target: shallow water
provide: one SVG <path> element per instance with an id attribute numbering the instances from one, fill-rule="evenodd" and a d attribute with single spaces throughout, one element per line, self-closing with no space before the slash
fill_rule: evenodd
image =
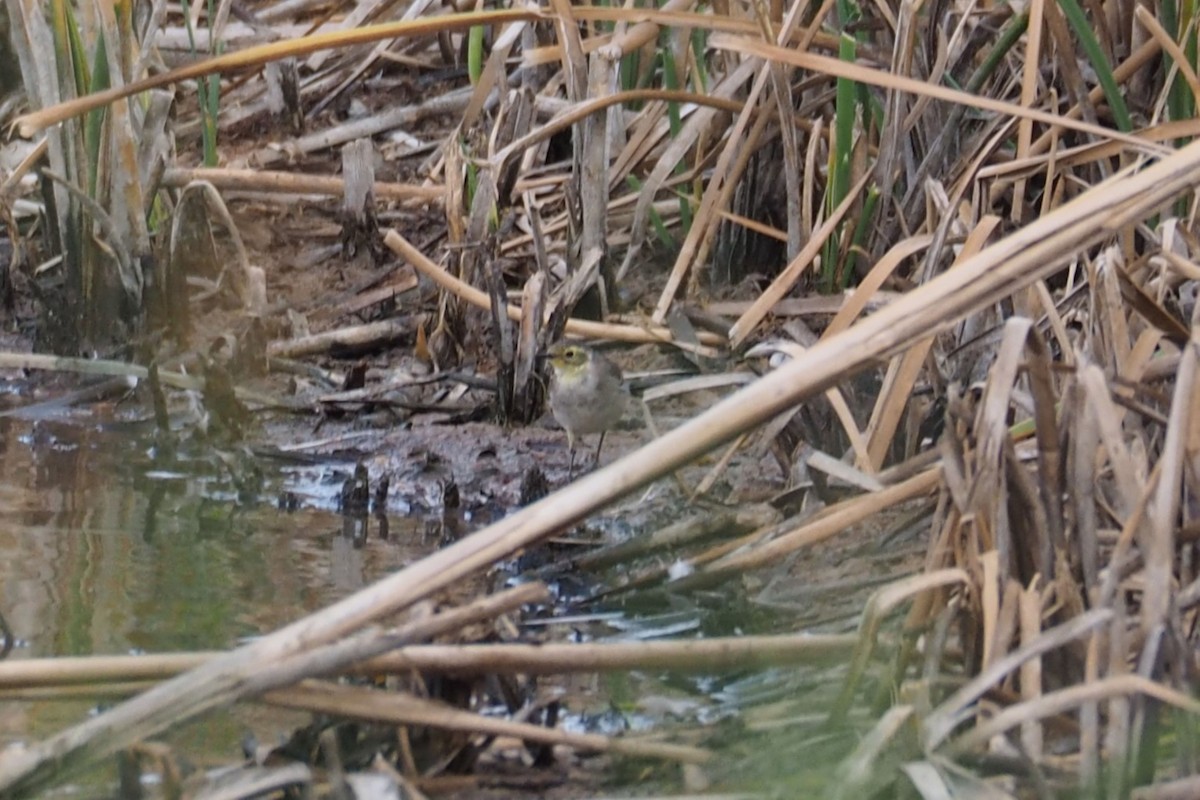
<path id="1" fill-rule="evenodd" d="M 353 521 L 337 512 L 339 490 L 354 468 L 353 460 L 300 466 L 196 444 L 173 452 L 123 425 L 77 418 L 31 422 L 0 417 L 0 608 L 19 643 L 10 658 L 233 648 L 247 637 L 269 632 L 427 554 L 443 536 L 423 494 L 393 498 L 385 533 L 376 517 Z M 717 676 L 660 674 L 642 671 L 602 676 L 574 676 L 555 682 L 565 695 L 564 727 L 592 732 L 717 725 L 741 717 L 748 706 L 795 695 L 797 679 L 831 686 L 824 670 L 776 670 Z M 719 592 L 686 597 L 654 591 L 631 593 L 574 621 L 567 606 L 543 624 L 564 628 L 557 638 L 683 638 L 769 631 L 778 627 L 777 614 Z M 240 741 L 251 732 L 260 744 L 274 744 L 309 718 L 241 703 L 233 711 L 210 714 L 175 731 L 168 738 L 178 752 L 209 765 L 237 761 Z M 96 697 L 74 700 L 0 701 L 0 748 L 19 740 L 36 740 L 76 724 L 98 708 Z M 70 789 L 109 793 L 114 775 L 111 761 Z M 771 731 L 772 740 L 809 733 L 807 725 L 790 734 Z M 767 785 L 775 781 L 758 765 L 750 771 Z M 433 471 L 421 479 L 432 486 L 445 477 Z M 734 748 L 735 761 L 754 759 Z"/>
<path id="2" fill-rule="evenodd" d="M 273 630 L 418 558 L 432 547 L 421 524 L 392 516 L 384 539 L 377 519 L 349 520 L 336 512 L 336 494 L 353 463 L 297 467 L 249 457 L 216 457 L 214 447 L 193 447 L 191 452 L 171 453 L 144 438 L 94 422 L 0 419 L 0 608 L 17 641 L 10 659 L 58 656 L 230 648 L 246 638 Z M 0 744 L 47 735 L 83 718 L 96 701 L 0 702 Z M 298 510 L 281 510 L 284 497 Z"/>

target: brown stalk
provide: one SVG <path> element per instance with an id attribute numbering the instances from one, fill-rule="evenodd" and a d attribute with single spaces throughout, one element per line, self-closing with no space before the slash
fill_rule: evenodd
<path id="1" fill-rule="evenodd" d="M 1168 616 L 1171 611 L 1176 522 L 1182 497 L 1183 470 L 1190 460 L 1183 449 L 1193 440 L 1192 432 L 1198 421 L 1196 416 L 1197 344 L 1194 340 L 1189 342 L 1182 355 L 1165 435 L 1165 445 L 1156 466 L 1162 470 L 1147 513 L 1146 534 L 1140 542 L 1145 562 L 1145 589 L 1142 600 L 1142 631 L 1149 638 L 1153 632 L 1168 626 Z"/>
<path id="2" fill-rule="evenodd" d="M 704 248 L 706 239 L 715 233 L 716 227 L 713 223 L 718 208 L 727 208 L 729 194 L 735 177 L 732 171 L 745 164 L 745 152 L 740 152 L 746 137 L 746 129 L 757 112 L 760 96 L 766 84 L 766 72 L 761 69 L 755 80 L 733 126 L 726 136 L 726 143 L 711 174 L 690 228 L 685 237 L 655 308 L 651 319 L 661 324 L 686 276 Z M 738 65 L 721 83 L 721 90 L 737 91 L 750 77 L 756 65 L 747 62 Z M 624 274 L 632 257 L 628 252 L 619 274 Z M 635 218 L 635 232 L 639 221 L 644 227 L 645 219 L 644 212 Z"/>
<path id="3" fill-rule="evenodd" d="M 1043 593 L 1039 581 L 1036 577 L 1029 587 L 1021 592 L 1019 610 L 1021 645 L 1031 644 L 1041 632 Z M 1041 658 L 1031 658 L 1020 666 L 1020 685 L 1022 702 L 1035 703 L 1043 696 L 1043 666 Z M 1044 740 L 1042 727 L 1038 720 L 1031 719 L 1021 723 L 1021 741 L 1023 750 L 1040 763 L 1044 756 L 1043 744 Z"/>
<path id="4" fill-rule="evenodd" d="M 671 139 L 644 180 L 629 228 L 631 238 L 622 263 L 616 273 L 618 282 L 624 277 L 639 255 L 647 233 L 649 212 L 660 189 L 669 184 L 676 166 L 707 134 L 717 116 L 713 112 L 717 106 L 710 106 L 701 113 L 692 113 L 680 133 Z M 709 96 L 737 106 L 726 106 L 723 110 L 739 115 L 739 120 L 752 113 L 755 101 L 753 93 L 744 101 L 738 98 L 750 73 L 749 65 L 736 69 L 717 83 Z M 707 210 L 715 205 L 709 199 L 711 195 L 729 184 L 721 182 L 728 151 L 739 134 L 737 127 L 728 134 L 726 148 L 719 157 L 714 173 L 709 179 L 700 199 L 700 205 L 685 241 L 694 241 L 694 233 L 712 228 Z M 622 164 L 622 170 L 632 170 L 632 164 Z"/>
<path id="5" fill-rule="evenodd" d="M 522 9 L 464 13 L 366 26 L 357 29 L 316 34 L 299 39 L 261 45 L 199 62 L 71 101 L 60 103 L 20 116 L 15 121 L 22 136 L 29 137 L 49 126 L 144 91 L 190 80 L 212 74 L 229 72 L 261 66 L 267 62 L 334 48 L 405 36 L 412 37 L 428 35 L 447 30 L 460 30 L 479 25 L 489 25 L 540 19 L 542 15 L 538 12 Z"/>
<path id="6" fill-rule="evenodd" d="M 277 358 L 292 358 L 327 353 L 334 348 L 367 348 L 413 338 L 419 325 L 419 317 L 401 317 L 335 329 L 294 339 L 274 341 L 268 345 L 268 355 Z"/>
<path id="7" fill-rule="evenodd" d="M 461 676 L 500 674 L 544 675 L 638 670 L 728 671 L 777 665 L 836 663 L 852 651 L 858 638 L 853 635 L 805 635 L 719 637 L 686 641 L 585 643 L 429 645 L 408 645 L 348 667 L 345 673 L 360 675 L 424 673 Z M 119 682 L 164 680 L 228 654 L 221 651 L 126 656 L 103 656 L 32 659 L 0 663 L 0 693 L 31 688 L 80 687 L 84 692 Z"/>
<path id="8" fill-rule="evenodd" d="M 1032 108 L 1037 98 L 1040 79 L 1041 54 L 1043 29 L 1044 0 L 1033 0 L 1028 7 L 1029 18 L 1021 80 L 1020 106 Z M 1018 122 L 1016 158 L 1024 158 L 1027 154 L 1032 140 L 1033 119 L 1023 118 Z M 1021 179 L 1014 185 L 1011 215 L 1013 222 L 1019 224 L 1024 214 L 1025 206 L 1025 182 Z"/>
<path id="9" fill-rule="evenodd" d="M 341 177 L 301 174 L 279 171 L 221 168 L 191 168 L 169 167 L 163 175 L 163 187 L 181 188 L 195 181 L 204 181 L 221 190 L 248 191 L 279 193 L 312 194 L 341 197 L 345 190 L 345 182 Z M 441 204 L 446 190 L 440 186 L 423 186 L 376 181 L 371 191 L 378 200 L 418 201 L 433 204 Z"/>

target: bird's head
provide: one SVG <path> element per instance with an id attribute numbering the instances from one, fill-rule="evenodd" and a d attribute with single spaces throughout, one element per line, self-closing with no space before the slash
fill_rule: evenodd
<path id="1" fill-rule="evenodd" d="M 548 359 L 556 375 L 561 378 L 571 378 L 584 374 L 592 357 L 591 350 L 581 345 L 560 343 L 552 347 L 548 353 Z"/>

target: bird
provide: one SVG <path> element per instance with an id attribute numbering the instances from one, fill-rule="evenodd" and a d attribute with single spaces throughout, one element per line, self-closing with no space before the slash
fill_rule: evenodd
<path id="1" fill-rule="evenodd" d="M 550 348 L 547 357 L 553 372 L 549 393 L 549 403 L 552 414 L 567 433 L 569 452 L 568 476 L 573 474 L 575 439 L 593 433 L 600 433 L 595 459 L 598 464 L 605 433 L 620 420 L 626 408 L 628 396 L 624 388 L 621 370 L 602 354 L 587 346 L 571 343 L 559 343 Z"/>

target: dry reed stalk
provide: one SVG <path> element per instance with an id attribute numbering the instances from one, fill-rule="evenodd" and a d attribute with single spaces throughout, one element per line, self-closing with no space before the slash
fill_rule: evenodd
<path id="1" fill-rule="evenodd" d="M 826 390 L 825 395 L 845 433 L 851 448 L 855 455 L 857 464 L 867 464 L 867 446 L 847 401 L 839 388 L 834 387 Z M 769 342 L 751 349 L 747 352 L 747 356 L 752 356 L 767 352 L 778 352 L 794 358 L 802 354 L 805 350 L 802 346 L 788 342 Z M 807 247 L 802 253 L 810 252 Z"/>
<path id="2" fill-rule="evenodd" d="M 1040 86 L 1040 78 L 1039 71 L 1043 32 L 1043 19 L 1046 3 L 1042 0 L 1034 0 L 1029 6 L 1029 17 L 1025 57 L 1022 67 L 1020 103 L 1023 107 L 1031 108 L 1038 99 Z M 1021 118 L 1018 122 L 1017 135 L 1016 158 L 1023 158 L 1029 153 L 1033 130 L 1033 119 Z M 1025 196 L 1025 180 L 1018 180 L 1013 190 L 1015 202 L 1011 206 L 1011 220 L 1019 225 L 1025 212 L 1023 200 Z"/>
<path id="3" fill-rule="evenodd" d="M 163 187 L 181 188 L 195 181 L 204 181 L 221 190 L 293 194 L 319 195 L 341 197 L 345 190 L 345 181 L 340 177 L 297 174 L 277 171 L 222 168 L 191 168 L 169 167 L 163 175 Z M 415 185 L 376 181 L 371 190 L 378 200 L 415 201 L 435 205 L 441 202 L 445 193 L 444 188 L 439 186 Z"/>
<path id="4" fill-rule="evenodd" d="M 854 635 L 793 635 L 720 637 L 690 641 L 519 644 L 409 645 L 345 668 L 348 674 L 368 675 L 416 672 L 461 676 L 518 673 L 540 675 L 638 670 L 729 671 L 774 665 L 835 663 L 853 651 L 857 639 Z M 0 663 L 0 694 L 31 688 L 78 687 L 81 691 L 114 684 L 163 680 L 226 655 L 220 651 L 128 656 L 97 656 L 18 660 Z"/>
<path id="5" fill-rule="evenodd" d="M 226 73 L 261 66 L 267 62 L 328 49 L 406 36 L 425 36 L 445 30 L 461 30 L 475 26 L 539 19 L 539 12 L 523 9 L 471 12 L 367 26 L 352 30 L 321 33 L 288 41 L 255 46 L 132 82 L 68 102 L 52 104 L 15 120 L 22 135 L 28 137 L 52 125 L 148 90 L 185 82 L 216 73 Z"/>
<path id="6" fill-rule="evenodd" d="M 329 330 L 295 339 L 270 342 L 268 346 L 268 356 L 282 358 L 294 358 L 328 352 L 332 348 L 373 348 L 400 340 L 412 340 L 420 323 L 418 318 L 399 318 Z"/>

